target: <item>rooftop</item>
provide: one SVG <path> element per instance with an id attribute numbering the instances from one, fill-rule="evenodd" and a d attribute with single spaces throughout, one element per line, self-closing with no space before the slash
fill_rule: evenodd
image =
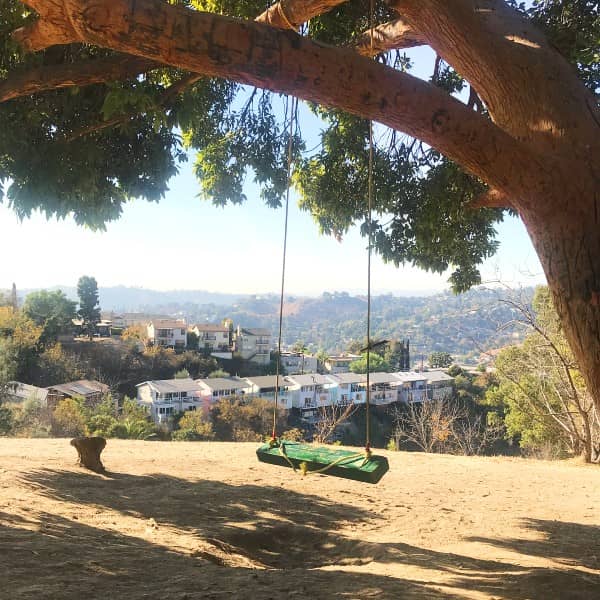
<path id="1" fill-rule="evenodd" d="M 92 380 L 80 380 L 76 381 L 66 383 L 48 386 L 47 390 L 54 390 L 67 395 L 76 396 L 84 396 L 100 393 L 107 394 L 110 390 L 108 385 Z"/>
<path id="2" fill-rule="evenodd" d="M 271 331 L 265 328 L 240 328 L 241 333 L 243 334 L 255 336 L 271 336 Z"/>
<path id="3" fill-rule="evenodd" d="M 250 384 L 245 380 L 235 377 L 229 378 L 213 378 L 197 379 L 196 382 L 207 387 L 213 391 L 233 389 L 240 389 L 249 388 Z"/>
<path id="4" fill-rule="evenodd" d="M 316 373 L 308 373 L 310 374 L 296 375 L 291 375 L 286 378 L 290 380 L 298 385 L 302 386 L 311 385 L 319 385 L 330 384 L 331 382 L 326 376 Z"/>
<path id="5" fill-rule="evenodd" d="M 201 388 L 198 383 L 190 378 L 184 378 L 180 379 L 160 380 L 152 380 L 137 384 L 136 388 L 147 384 L 153 388 L 159 393 L 189 392 L 190 391 L 201 391 Z"/>
<path id="6" fill-rule="evenodd" d="M 153 325 L 155 329 L 173 329 L 188 328 L 184 320 L 164 319 L 156 319 L 149 322 L 149 324 Z"/>
<path id="7" fill-rule="evenodd" d="M 277 384 L 275 375 L 270 375 L 266 376 L 247 377 L 243 379 L 253 385 L 259 388 L 275 388 Z M 280 375 L 279 380 L 279 387 L 285 387 L 289 386 L 293 384 L 287 376 Z"/>
<path id="8" fill-rule="evenodd" d="M 196 324 L 191 326 L 199 331 L 224 332 L 228 333 L 229 329 L 221 325 L 215 324 Z"/>

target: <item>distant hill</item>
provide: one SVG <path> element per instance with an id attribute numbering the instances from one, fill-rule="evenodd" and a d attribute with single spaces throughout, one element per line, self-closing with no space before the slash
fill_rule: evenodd
<path id="1" fill-rule="evenodd" d="M 478 355 L 483 351 L 516 342 L 522 337 L 522 330 L 510 322 L 515 319 L 515 311 L 501 300 L 507 296 L 506 290 L 478 288 L 457 296 L 447 292 L 429 296 L 399 297 L 390 294 L 375 296 L 372 301 L 372 336 L 376 338 L 397 339 L 410 339 L 413 360 L 437 350 L 449 352 L 462 360 Z M 196 290 L 159 291 L 118 286 L 100 288 L 100 304 L 103 311 L 145 312 L 185 317 L 189 323 L 218 322 L 225 318 L 248 327 L 264 327 L 270 329 L 275 338 L 278 326 L 279 297 L 274 294 L 261 295 L 227 294 Z M 313 350 L 322 349 L 331 353 L 346 350 L 352 341 L 364 339 L 366 334 L 366 297 L 345 292 L 326 292 L 318 297 L 287 296 L 284 308 L 283 344 L 291 345 L 300 339 Z M 73 299 L 77 298 L 75 287 L 56 286 Z M 529 303 L 533 293 L 533 287 L 522 290 L 523 298 Z M 29 290 L 19 290 L 19 296 L 24 297 Z"/>
<path id="2" fill-rule="evenodd" d="M 113 287 L 99 287 L 100 304 L 103 310 L 111 310 L 128 312 L 153 310 L 159 306 L 178 306 L 189 303 L 194 304 L 206 304 L 215 303 L 229 306 L 245 296 L 241 294 L 230 294 L 197 290 L 179 290 L 161 291 L 142 288 L 121 286 Z M 77 300 L 77 294 L 76 287 L 58 285 L 48 289 L 61 289 L 70 299 Z M 23 298 L 34 289 L 19 290 L 19 297 Z"/>

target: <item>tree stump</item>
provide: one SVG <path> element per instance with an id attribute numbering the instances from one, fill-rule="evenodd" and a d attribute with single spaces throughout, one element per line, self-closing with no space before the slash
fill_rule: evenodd
<path id="1" fill-rule="evenodd" d="M 103 473 L 105 469 L 100 459 L 100 455 L 106 445 L 106 440 L 101 437 L 80 437 L 72 439 L 70 443 L 77 450 L 79 458 L 79 465 L 98 473 Z"/>

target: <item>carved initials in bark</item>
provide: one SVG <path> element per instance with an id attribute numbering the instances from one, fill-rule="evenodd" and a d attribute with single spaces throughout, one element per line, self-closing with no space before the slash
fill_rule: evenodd
<path id="1" fill-rule="evenodd" d="M 99 473 L 103 473 L 105 469 L 100 459 L 100 455 L 106 445 L 106 440 L 101 437 L 79 437 L 71 440 L 70 444 L 77 450 L 79 459 L 79 465 Z"/>

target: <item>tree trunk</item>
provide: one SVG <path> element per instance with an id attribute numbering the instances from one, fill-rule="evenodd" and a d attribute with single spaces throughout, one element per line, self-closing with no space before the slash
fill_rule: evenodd
<path id="1" fill-rule="evenodd" d="M 525 222 L 545 272 L 557 311 L 567 339 L 578 362 L 597 411 L 600 411 L 600 204 L 598 196 L 591 203 L 593 210 L 590 215 L 578 209 L 583 199 L 557 194 L 557 197 L 547 199 L 548 206 L 554 207 L 554 217 L 548 216 L 542 221 L 526 217 Z M 568 205 L 568 200 L 572 200 L 569 211 L 564 204 Z M 590 199 L 595 194 L 591 190 Z"/>
<path id="2" fill-rule="evenodd" d="M 83 467 L 99 473 L 104 473 L 105 469 L 100 459 L 100 455 L 106 445 L 106 440 L 101 437 L 79 437 L 71 440 L 70 444 L 78 451 L 79 465 Z"/>

